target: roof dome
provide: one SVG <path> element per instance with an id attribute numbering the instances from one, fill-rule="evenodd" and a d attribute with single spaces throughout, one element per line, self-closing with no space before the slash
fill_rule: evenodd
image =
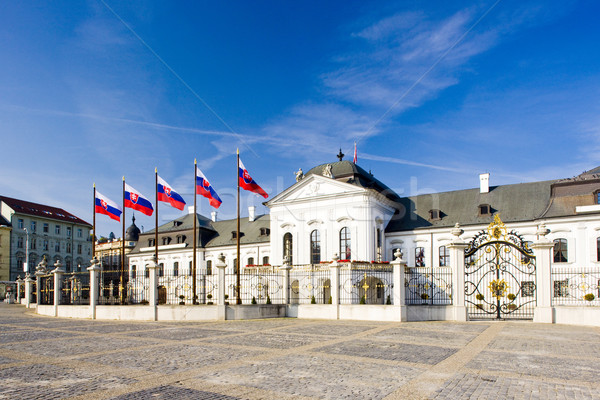
<path id="1" fill-rule="evenodd" d="M 130 242 L 135 241 L 136 243 L 139 239 L 139 236 L 141 232 L 139 228 L 135 225 L 135 216 L 132 216 L 132 225 L 131 225 L 127 228 L 125 237 L 125 241 Z"/>

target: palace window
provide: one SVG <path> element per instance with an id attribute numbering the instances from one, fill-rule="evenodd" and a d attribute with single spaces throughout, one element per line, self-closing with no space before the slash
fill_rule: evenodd
<path id="1" fill-rule="evenodd" d="M 431 209 L 429 212 L 429 219 L 432 220 L 440 220 L 441 218 L 441 211 L 437 209 Z"/>
<path id="2" fill-rule="evenodd" d="M 177 238 L 177 242 L 178 244 L 185 243 L 186 237 L 185 235 L 178 235 Z"/>
<path id="3" fill-rule="evenodd" d="M 22 219 L 18 219 L 18 228 L 20 229 L 24 229 L 24 220 Z"/>
<path id="4" fill-rule="evenodd" d="M 555 263 L 569 262 L 568 261 L 568 253 L 567 244 L 568 244 L 567 240 L 563 238 L 559 238 L 554 240 L 554 255 L 553 259 Z"/>
<path id="5" fill-rule="evenodd" d="M 482 216 L 487 216 L 492 214 L 491 206 L 488 204 L 483 204 L 479 205 L 479 215 Z"/>
<path id="6" fill-rule="evenodd" d="M 320 234 L 318 230 L 313 230 L 310 235 L 310 248 L 311 260 L 311 264 L 319 264 L 321 259 L 320 255 L 321 251 L 320 240 Z"/>
<path id="7" fill-rule="evenodd" d="M 233 262 L 234 268 L 234 274 L 237 274 L 238 272 L 238 262 L 237 258 L 234 258 Z"/>
<path id="8" fill-rule="evenodd" d="M 136 265 L 132 265 L 131 268 L 131 279 L 136 279 Z"/>
<path id="9" fill-rule="evenodd" d="M 43 233 L 49 233 L 49 225 L 48 223 L 44 223 L 43 226 Z"/>
<path id="10" fill-rule="evenodd" d="M 206 275 L 212 275 L 212 260 L 208 260 L 207 262 L 206 260 Z"/>
<path id="11" fill-rule="evenodd" d="M 48 251 L 49 245 L 48 240 L 44 240 L 43 243 L 43 251 Z"/>
<path id="12" fill-rule="evenodd" d="M 77 254 L 82 254 L 82 246 L 83 245 L 79 244 L 77 246 Z"/>
<path id="13" fill-rule="evenodd" d="M 66 244 L 66 251 L 67 253 L 71 253 L 71 244 L 72 243 L 68 242 Z"/>
<path id="14" fill-rule="evenodd" d="M 155 240 L 153 239 L 149 239 L 148 242 L 148 246 L 150 247 L 155 246 Z"/>
<path id="15" fill-rule="evenodd" d="M 193 261 L 189 261 L 189 264 L 188 275 L 191 276 L 193 275 Z"/>
<path id="16" fill-rule="evenodd" d="M 348 227 L 345 227 L 340 230 L 340 258 L 344 260 L 351 260 L 352 255 L 351 252 L 351 236 L 350 231 Z"/>
<path id="17" fill-rule="evenodd" d="M 170 244 L 171 240 L 171 238 L 169 237 L 163 237 L 162 239 L 162 243 L 163 245 L 167 245 Z"/>
<path id="18" fill-rule="evenodd" d="M 31 239 L 30 244 L 30 248 L 31 250 L 35 250 L 36 248 L 36 239 L 34 238 L 35 239 Z"/>
<path id="19" fill-rule="evenodd" d="M 31 221 L 31 232 L 36 232 L 36 228 L 37 226 L 36 221 Z"/>
<path id="20" fill-rule="evenodd" d="M 600 237 L 598 238 L 597 239 L 597 261 L 599 261 L 600 263 Z"/>
<path id="21" fill-rule="evenodd" d="M 71 237 L 72 232 L 72 228 L 71 227 L 67 227 L 67 232 L 66 230 L 67 237 Z"/>
<path id="22" fill-rule="evenodd" d="M 249 266 L 253 266 L 254 264 L 254 259 L 253 257 L 249 257 L 247 261 L 247 264 L 245 265 Z"/>
<path id="23" fill-rule="evenodd" d="M 425 259 L 424 248 L 422 247 L 419 247 L 415 248 L 415 267 L 424 267 L 426 266 Z"/>
<path id="24" fill-rule="evenodd" d="M 60 242 L 56 241 L 55 244 L 55 252 L 60 252 Z"/>
<path id="25" fill-rule="evenodd" d="M 55 225 L 55 234 L 58 235 L 60 234 L 60 225 Z"/>
<path id="26" fill-rule="evenodd" d="M 382 239 L 381 230 L 378 228 L 376 231 L 376 261 L 381 263 L 382 259 L 382 251 L 383 253 L 382 246 Z"/>
<path id="27" fill-rule="evenodd" d="M 18 237 L 17 240 L 17 248 L 23 248 L 24 241 L 23 237 Z"/>
<path id="28" fill-rule="evenodd" d="M 82 238 L 83 236 L 82 230 L 83 229 L 79 228 L 77 230 L 77 236 L 78 238 Z"/>
<path id="29" fill-rule="evenodd" d="M 261 227 L 260 230 L 260 236 L 268 236 L 270 234 L 270 230 L 269 228 Z"/>
<path id="30" fill-rule="evenodd" d="M 293 239 L 292 234 L 288 232 L 284 235 L 283 240 L 283 253 L 284 261 L 288 260 L 289 264 L 289 265 L 293 265 L 292 251 Z"/>
<path id="31" fill-rule="evenodd" d="M 439 249 L 439 265 L 440 267 L 449 266 L 450 255 L 449 250 L 445 247 L 447 246 L 440 246 Z"/>
<path id="32" fill-rule="evenodd" d="M 159 277 L 163 277 L 164 275 L 164 263 L 160 263 L 159 265 L 158 274 Z"/>
<path id="33" fill-rule="evenodd" d="M 269 265 L 269 258 L 268 256 L 264 256 L 263 259 L 263 263 L 261 264 L 265 265 Z"/>
<path id="34" fill-rule="evenodd" d="M 179 262 L 174 262 L 173 267 L 173 276 L 179 276 Z"/>

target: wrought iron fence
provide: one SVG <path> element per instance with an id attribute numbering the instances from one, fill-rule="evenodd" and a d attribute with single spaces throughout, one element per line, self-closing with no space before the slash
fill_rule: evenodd
<path id="1" fill-rule="evenodd" d="M 289 277 L 289 300 L 290 304 L 327 304 L 331 302 L 331 274 L 328 264 L 309 264 L 307 265 L 296 265 L 290 270 Z"/>
<path id="2" fill-rule="evenodd" d="M 284 304 L 283 274 L 274 269 L 266 268 L 253 268 L 251 269 L 245 269 L 240 275 L 240 296 L 242 304 Z M 231 304 L 236 304 L 237 300 L 236 294 L 237 280 L 236 274 L 226 274 L 226 297 L 225 301 Z"/>
<path id="3" fill-rule="evenodd" d="M 30 303 L 37 303 L 37 281 L 35 280 L 34 279 L 31 283 L 31 290 L 30 299 Z"/>
<path id="4" fill-rule="evenodd" d="M 413 267 L 405 269 L 405 299 L 407 305 L 448 305 L 452 304 L 452 269 L 449 267 Z"/>
<path id="5" fill-rule="evenodd" d="M 357 263 L 353 262 L 340 268 L 340 304 L 392 304 L 393 276 L 393 270 L 391 265 L 385 264 Z"/>
<path id="6" fill-rule="evenodd" d="M 84 305 L 90 305 L 90 276 L 89 272 L 74 272 L 62 275 L 62 289 L 61 304 Z"/>
<path id="7" fill-rule="evenodd" d="M 127 275 L 118 270 L 100 270 L 98 281 L 99 292 L 97 305 L 118 305 L 123 303 L 127 299 L 128 279 Z"/>
<path id="8" fill-rule="evenodd" d="M 46 305 L 53 305 L 54 301 L 54 274 L 44 275 L 40 276 L 40 295 L 39 304 Z"/>
<path id="9" fill-rule="evenodd" d="M 559 267 L 553 266 L 551 271 L 552 281 L 552 305 L 561 305 L 582 306 L 586 305 L 595 306 L 600 306 L 600 267 L 596 266 L 588 267 Z"/>
<path id="10" fill-rule="evenodd" d="M 205 304 L 216 302 L 216 289 L 218 286 L 218 276 L 214 275 L 196 274 L 196 292 L 194 295 L 194 280 L 193 276 L 176 273 L 172 270 L 166 270 L 163 275 L 158 277 L 158 304 L 177 304 L 182 305 Z"/>

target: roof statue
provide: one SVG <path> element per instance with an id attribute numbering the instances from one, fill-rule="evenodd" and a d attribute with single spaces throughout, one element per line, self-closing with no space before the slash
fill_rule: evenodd
<path id="1" fill-rule="evenodd" d="M 299 168 L 299 170 L 295 172 L 296 183 L 297 182 L 299 182 L 304 176 L 303 172 L 301 168 Z"/>
<path id="2" fill-rule="evenodd" d="M 330 164 L 326 164 L 323 168 L 323 176 L 331 178 L 333 178 L 332 169 L 332 165 Z"/>

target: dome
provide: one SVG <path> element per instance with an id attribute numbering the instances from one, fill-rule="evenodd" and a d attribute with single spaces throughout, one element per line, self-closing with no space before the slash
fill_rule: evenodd
<path id="1" fill-rule="evenodd" d="M 139 228 L 135 225 L 135 216 L 132 216 L 132 225 L 129 226 L 126 231 L 125 240 L 127 242 L 132 242 L 132 241 L 136 242 L 139 240 L 139 236 L 141 232 Z"/>

